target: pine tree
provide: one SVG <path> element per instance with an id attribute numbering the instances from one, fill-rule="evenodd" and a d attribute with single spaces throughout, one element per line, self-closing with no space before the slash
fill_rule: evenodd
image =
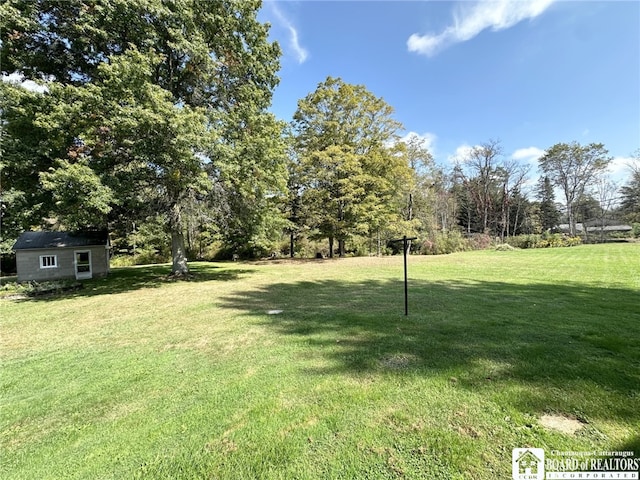
<path id="1" fill-rule="evenodd" d="M 544 231 L 552 230 L 559 225 L 560 217 L 560 213 L 557 208 L 555 202 L 555 196 L 553 186 L 548 176 L 544 176 L 539 178 L 537 190 L 537 197 L 539 201 L 540 222 L 541 226 Z"/>

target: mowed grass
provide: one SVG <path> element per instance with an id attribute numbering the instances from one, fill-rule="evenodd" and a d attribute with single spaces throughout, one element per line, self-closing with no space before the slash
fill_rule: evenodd
<path id="1" fill-rule="evenodd" d="M 88 281 L 82 291 L 46 298 L 0 301 L 1 350 L 0 477 L 4 479 L 122 478 L 183 479 L 274 479 L 361 478 L 490 479 L 511 478 L 511 449 L 529 446 L 561 451 L 640 450 L 640 244 L 618 244 L 541 250 L 472 252 L 436 257 L 409 257 L 410 316 L 404 317 L 401 257 L 320 261 L 193 264 L 194 279 L 184 282 L 169 281 L 167 266 L 118 268 L 106 279 Z M 575 435 L 548 429 L 539 422 L 544 413 L 580 420 L 582 427 Z"/>

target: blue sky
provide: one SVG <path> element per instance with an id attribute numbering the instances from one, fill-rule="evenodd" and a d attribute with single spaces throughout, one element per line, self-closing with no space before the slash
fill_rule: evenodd
<path id="1" fill-rule="evenodd" d="M 589 1 L 517 0 L 442 2 L 426 1 L 265 1 L 259 19 L 272 23 L 271 37 L 283 47 L 281 82 L 274 95 L 272 110 L 282 120 L 290 121 L 299 101 L 329 76 L 340 77 L 346 82 L 365 85 L 375 95 L 381 97 L 395 109 L 395 118 L 405 126 L 404 135 L 413 132 L 425 138 L 437 161 L 445 166 L 468 147 L 493 139 L 501 140 L 505 155 L 535 165 L 545 149 L 558 142 L 603 143 L 615 160 L 612 168 L 614 178 L 623 182 L 627 174 L 625 167 L 634 151 L 640 148 L 640 1 Z"/>

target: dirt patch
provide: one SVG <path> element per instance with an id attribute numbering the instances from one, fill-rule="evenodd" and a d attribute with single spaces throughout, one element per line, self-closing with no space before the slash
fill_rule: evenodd
<path id="1" fill-rule="evenodd" d="M 413 355 L 397 354 L 393 354 L 385 357 L 378 362 L 385 368 L 393 370 L 400 370 L 408 368 L 417 361 L 417 357 Z"/>
<path id="2" fill-rule="evenodd" d="M 8 295 L 0 296 L 0 300 L 25 300 L 29 298 L 26 294 L 10 294 L 12 295 Z"/>
<path id="3" fill-rule="evenodd" d="M 540 423 L 543 427 L 563 433 L 572 435 L 584 427 L 585 423 L 574 417 L 570 417 L 556 414 L 545 414 L 540 419 Z"/>

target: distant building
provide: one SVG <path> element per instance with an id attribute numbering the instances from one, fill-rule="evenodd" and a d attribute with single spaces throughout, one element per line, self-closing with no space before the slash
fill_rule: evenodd
<path id="1" fill-rule="evenodd" d="M 607 233 L 620 232 L 624 233 L 632 231 L 632 225 L 617 224 L 610 222 L 606 223 L 603 227 L 599 222 L 589 222 L 586 227 L 588 233 L 594 233 L 603 232 Z M 569 233 L 570 229 L 569 224 L 559 224 L 558 229 L 563 233 Z M 583 223 L 576 223 L 576 233 L 584 233 L 584 227 Z"/>
<path id="2" fill-rule="evenodd" d="M 110 270 L 108 233 L 106 231 L 94 232 L 26 232 L 20 235 L 13 248 L 16 254 L 17 282 L 32 281 L 49 281 L 63 279 L 89 279 L 95 277 L 106 276 Z"/>

